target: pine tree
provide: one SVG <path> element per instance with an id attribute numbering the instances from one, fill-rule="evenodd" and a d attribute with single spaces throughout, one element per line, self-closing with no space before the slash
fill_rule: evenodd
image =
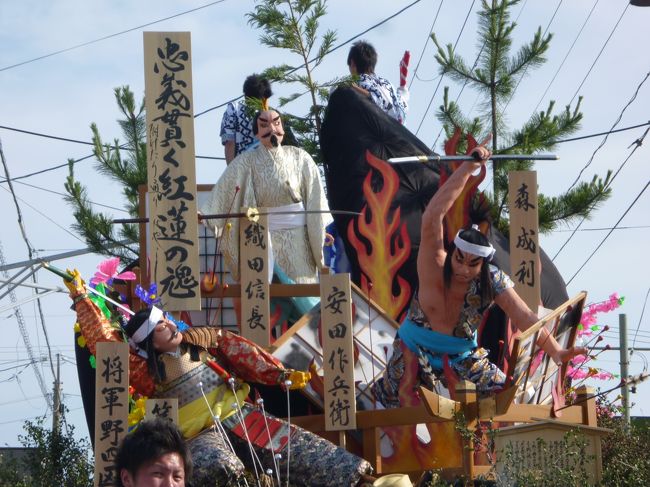
<path id="1" fill-rule="evenodd" d="M 512 37 L 516 24 L 510 21 L 510 10 L 519 0 L 482 0 L 482 8 L 479 13 L 479 42 L 482 46 L 472 66 L 456 53 L 451 44 L 442 47 L 435 35 L 431 36 L 438 50 L 436 56 L 440 72 L 455 81 L 476 89 L 483 98 L 483 113 L 472 119 L 463 113 L 457 103 L 449 100 L 449 89 L 445 86 L 443 103 L 437 114 L 449 138 L 457 126 L 465 134 L 472 134 L 479 140 L 488 133 L 492 134 L 491 150 L 496 154 L 534 153 L 552 151 L 557 141 L 578 130 L 582 116 L 580 109 L 581 97 L 573 109 L 569 105 L 559 115 L 553 115 L 554 101 L 550 102 L 546 110 L 532 115 L 522 128 L 510 132 L 506 126 L 504 113 L 520 81 L 529 71 L 545 62 L 545 54 L 549 47 L 553 34 L 543 35 L 539 27 L 530 42 L 521 46 L 516 54 L 511 57 Z M 583 182 L 561 195 L 552 198 L 539 193 L 539 232 L 550 232 L 561 223 L 568 223 L 576 217 L 586 217 L 610 196 L 609 184 L 611 171 L 603 178 L 596 176 L 588 183 Z M 529 170 L 533 167 L 533 162 L 508 160 L 493 164 L 493 186 L 491 195 L 493 223 L 504 233 L 508 233 L 507 203 L 508 191 L 508 171 Z"/>
<path id="2" fill-rule="evenodd" d="M 306 94 L 310 96 L 310 108 L 305 116 L 297 116 L 286 113 L 282 117 L 295 136 L 297 144 L 307 151 L 316 161 L 320 163 L 320 133 L 324 107 L 329 95 L 330 88 L 344 81 L 347 78 L 335 78 L 322 84 L 315 80 L 314 73 L 332 47 L 336 39 L 336 31 L 328 30 L 320 37 L 318 33 L 320 19 L 326 14 L 326 0 L 263 0 L 255 7 L 254 11 L 247 14 L 250 24 L 263 30 L 264 34 L 259 38 L 262 44 L 273 48 L 286 49 L 297 55 L 301 64 L 297 66 L 283 65 L 271 67 L 264 71 L 263 75 L 274 81 L 291 84 L 296 84 L 300 87 L 298 91 L 280 100 L 280 108 Z M 316 47 L 317 42 L 321 43 Z"/>
<path id="3" fill-rule="evenodd" d="M 126 202 L 126 209 L 130 216 L 138 217 L 138 187 L 147 182 L 144 100 L 136 109 L 135 97 L 127 85 L 114 90 L 116 101 L 125 119 L 117 120 L 126 141 L 122 146 L 117 139 L 111 144 L 103 143 L 96 124 L 91 125 L 96 162 L 95 167 L 98 172 L 121 184 Z M 111 256 L 118 256 L 125 262 L 138 257 L 138 252 L 129 245 L 139 243 L 138 228 L 135 224 L 123 225 L 117 231 L 111 222 L 112 217 L 94 210 L 86 189 L 74 176 L 74 161 L 69 159 L 69 174 L 64 185 L 67 193 L 65 200 L 72 206 L 77 223 L 73 224 L 74 230 L 81 234 L 94 252 Z M 123 157 L 122 151 L 126 151 L 127 156 Z"/>

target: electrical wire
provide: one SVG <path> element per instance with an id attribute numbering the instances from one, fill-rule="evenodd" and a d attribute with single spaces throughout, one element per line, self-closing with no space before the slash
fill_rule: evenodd
<path id="1" fill-rule="evenodd" d="M 432 24 L 428 34 L 427 34 L 425 42 L 416 65 L 414 70 L 413 75 L 408 87 L 409 91 L 415 79 L 416 78 L 421 81 L 425 81 L 418 77 L 417 73 L 424 54 L 430 40 L 437 20 L 442 6 L 445 0 L 441 0 L 437 10 Z M 433 81 L 433 79 L 432 79 L 428 81 Z"/>
<path id="2" fill-rule="evenodd" d="M 539 100 L 532 113 L 536 113 L 538 109 L 544 98 L 548 92 L 551 86 L 554 82 L 569 56 L 587 24 L 600 0 L 596 0 L 589 13 L 587 17 L 583 23 L 577 35 L 573 41 L 571 45 L 551 80 Z"/>
<path id="3" fill-rule="evenodd" d="M 618 175 L 625 166 L 629 160 L 636 151 L 642 144 L 650 129 L 650 127 L 648 127 L 642 136 L 633 142 L 634 148 L 622 163 L 614 174 L 610 179 L 606 188 L 605 189 L 609 188 Z M 585 215 L 582 219 L 574 229 L 571 234 L 556 253 L 551 260 L 553 263 L 557 257 L 573 238 L 575 234 L 585 221 L 586 221 L 587 217 Z M 612 230 L 616 227 L 612 227 Z"/>
<path id="4" fill-rule="evenodd" d="M 636 341 L 642 321 L 642 320 L 648 300 L 649 294 L 650 296 L 650 287 L 647 292 L 645 297 L 643 306 L 637 327 L 635 333 L 632 345 L 632 349 L 633 348 Z"/>
<path id="5" fill-rule="evenodd" d="M 581 270 L 582 270 L 595 254 L 602 246 L 617 226 L 623 219 L 636 203 L 643 194 L 650 184 L 650 181 L 648 181 L 641 191 L 636 197 L 633 201 L 628 207 L 611 230 L 607 234 L 602 240 L 599 244 L 594 250 L 587 258 L 574 274 L 566 283 L 567 287 Z"/>
<path id="6" fill-rule="evenodd" d="M 293 73 L 316 61 L 348 44 L 354 40 L 371 31 L 398 16 L 420 2 L 422 0 L 415 0 L 398 11 L 372 26 L 337 45 L 322 55 L 317 56 L 298 66 L 286 72 L 285 76 Z M 193 118 L 197 118 L 207 113 L 243 98 L 243 94 L 218 105 L 207 109 L 195 114 Z"/>
<path id="7" fill-rule="evenodd" d="M 617 228 L 611 227 L 587 228 L 576 229 L 576 231 L 604 231 L 613 229 L 618 230 L 641 229 L 650 228 L 650 225 L 640 225 L 636 226 L 632 226 L 616 227 Z M 567 232 L 571 232 L 575 229 L 568 229 L 564 230 L 553 230 L 558 233 Z"/>
<path id="8" fill-rule="evenodd" d="M 226 0 L 219 0 L 185 11 L 157 20 L 150 22 L 122 31 L 89 41 L 43 55 L 24 61 L 0 68 L 0 72 L 8 70 L 40 60 L 83 47 L 127 33 L 131 32 L 168 20 L 175 18 L 218 4 L 222 3 Z"/>
<path id="9" fill-rule="evenodd" d="M 439 88 L 442 81 L 444 77 L 444 72 L 440 77 L 440 78 L 432 95 L 425 111 L 415 133 L 416 136 L 418 134 L 427 115 Z M 459 41 L 466 26 L 469 17 L 475 4 L 475 0 L 473 0 L 470 6 L 466 15 L 460 31 L 454 44 L 453 49 L 455 51 Z"/>
<path id="10" fill-rule="evenodd" d="M 620 16 L 609 35 L 585 76 L 576 90 L 576 91 L 569 102 L 569 105 L 571 105 L 580 90 L 586 81 L 591 72 L 605 49 L 609 41 L 612 37 L 631 3 L 626 2 L 626 6 Z"/>
<path id="11" fill-rule="evenodd" d="M 610 129 L 610 132 L 616 127 L 621 120 L 625 112 L 630 105 L 635 101 L 642 86 L 643 86 L 650 76 L 650 70 L 638 85 L 633 95 L 627 103 L 623 108 L 619 114 L 616 120 Z M 608 133 L 603 139 L 597 148 L 595 149 L 590 158 L 585 165 L 581 170 L 574 181 L 567 190 L 567 192 L 571 190 L 578 182 L 580 178 L 584 172 L 591 164 L 597 152 L 604 146 L 608 139 L 609 135 Z"/>
<path id="12" fill-rule="evenodd" d="M 21 181 L 17 181 L 17 183 L 22 185 L 46 192 L 64 197 L 68 196 L 67 194 L 59 192 L 38 186 L 34 185 Z M 128 211 L 123 208 L 120 208 L 92 201 L 88 201 L 96 206 L 102 207 L 113 210 L 129 214 Z M 59 250 L 57 251 L 66 250 L 71 250 L 69 249 L 49 249 L 52 250 Z M 42 251 L 46 249 L 37 249 L 35 250 Z"/>

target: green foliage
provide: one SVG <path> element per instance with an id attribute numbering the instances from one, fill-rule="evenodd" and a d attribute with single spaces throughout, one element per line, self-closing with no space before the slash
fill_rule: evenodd
<path id="1" fill-rule="evenodd" d="M 528 121 L 519 130 L 509 131 L 505 121 L 505 111 L 519 82 L 530 70 L 543 64 L 553 34 L 543 35 L 540 28 L 535 32 L 531 41 L 523 45 L 511 56 L 513 32 L 517 25 L 510 21 L 510 10 L 519 0 L 482 0 L 482 8 L 479 14 L 479 44 L 481 48 L 472 66 L 454 51 L 452 44 L 441 45 L 433 33 L 432 38 L 438 49 L 436 56 L 440 72 L 457 82 L 475 89 L 483 99 L 479 116 L 471 118 L 464 114 L 456 102 L 449 100 L 449 90 L 445 87 L 443 103 L 437 114 L 449 138 L 458 126 L 464 134 L 471 133 L 480 141 L 488 134 L 492 134 L 492 151 L 496 154 L 533 154 L 554 149 L 557 140 L 564 138 L 578 130 L 582 119 L 580 110 L 581 98 L 574 107 L 568 106 L 558 115 L 553 114 L 554 102 L 550 102 L 546 110 L 532 114 Z M 603 178 L 595 176 L 591 182 L 581 184 L 559 196 L 550 198 L 540 195 L 539 210 L 540 233 L 552 231 L 561 223 L 566 224 L 576 217 L 586 217 L 612 194 L 609 188 L 610 172 Z M 507 204 L 509 171 L 529 170 L 534 166 L 532 161 L 506 161 L 493 164 L 493 181 L 492 194 L 488 196 L 492 204 L 492 218 L 495 225 L 504 234 L 508 235 L 508 219 Z M 466 148 L 464 141 L 458 148 L 459 152 Z"/>
<path id="2" fill-rule="evenodd" d="M 116 100 L 124 119 L 117 120 L 126 141 L 122 144 L 115 138 L 113 144 L 103 143 L 96 124 L 91 124 L 93 149 L 96 160 L 95 169 L 100 173 L 121 184 L 127 212 L 133 217 L 138 217 L 138 187 L 147 182 L 146 152 L 144 102 L 137 108 L 133 94 L 127 85 L 114 90 Z M 83 236 L 89 247 L 98 253 L 111 256 L 117 256 L 126 261 L 136 258 L 139 254 L 128 245 L 139 243 L 138 226 L 132 224 L 120 226 L 118 231 L 112 223 L 112 216 L 95 211 L 84 186 L 75 179 L 73 161 L 69 159 L 69 174 L 64 185 L 67 193 L 65 200 L 72 207 L 77 223 L 73 224 L 73 229 Z M 127 155 L 123 157 L 122 151 L 126 151 Z"/>
<path id="3" fill-rule="evenodd" d="M 628 431 L 623 418 L 614 414 L 620 413 L 620 409 L 605 400 L 600 400 L 598 409 L 599 415 L 598 420 L 599 426 L 612 429 L 612 433 L 603 438 L 602 456 L 603 468 L 603 478 L 602 485 L 620 487 L 650 485 L 650 430 L 646 424 L 635 425 L 634 421 Z"/>
<path id="4" fill-rule="evenodd" d="M 300 65 L 294 66 L 285 64 L 268 68 L 262 74 L 270 80 L 282 83 L 297 85 L 297 91 L 286 97 L 280 98 L 279 105 L 282 107 L 306 94 L 310 96 L 310 107 L 307 113 L 300 116 L 284 113 L 283 120 L 285 128 L 291 130 L 295 137 L 295 142 L 313 156 L 316 162 L 320 163 L 320 134 L 323 115 L 330 88 L 346 81 L 348 78 L 336 78 L 320 84 L 315 78 L 314 72 L 332 48 L 336 38 L 336 31 L 328 30 L 320 36 L 318 32 L 320 20 L 326 15 L 326 0 L 261 0 L 247 16 L 250 24 L 264 32 L 260 37 L 261 44 L 274 48 L 287 50 L 298 56 Z"/>
<path id="5" fill-rule="evenodd" d="M 53 486 L 68 487 L 89 487 L 93 485 L 92 479 L 94 467 L 90 454 L 90 446 L 86 440 L 76 440 L 73 435 L 74 427 L 70 425 L 66 434 L 62 431 L 52 431 L 44 427 L 44 417 L 32 422 L 27 420 L 24 425 L 25 434 L 18 437 L 24 447 L 32 449 L 21 460 L 8 461 L 0 463 L 0 486 L 25 487 L 49 487 Z"/>

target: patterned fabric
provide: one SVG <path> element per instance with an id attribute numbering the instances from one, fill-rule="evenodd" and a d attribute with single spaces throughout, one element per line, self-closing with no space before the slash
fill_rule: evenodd
<path id="1" fill-rule="evenodd" d="M 79 292 L 69 295 L 73 300 L 78 322 L 84 339 L 91 354 L 96 355 L 96 342 L 117 342 L 124 341 L 121 332 L 108 321 L 94 302 L 85 294 Z M 150 396 L 154 390 L 154 383 L 148 371 L 146 361 L 130 350 L 129 357 L 129 375 L 130 383 L 136 391 L 145 396 Z"/>
<path id="2" fill-rule="evenodd" d="M 226 213 L 238 210 L 242 207 L 273 207 L 302 202 L 306 210 L 329 210 L 317 166 L 307 152 L 297 147 L 283 146 L 271 149 L 260 146 L 253 151 L 241 154 L 232 161 L 214 187 L 207 202 L 201 209 L 202 214 Z M 302 227 L 271 231 L 271 239 L 275 262 L 291 279 L 300 284 L 317 282 L 317 272 L 323 261 L 322 249 L 325 227 L 332 219 L 328 213 L 306 214 L 306 226 Z M 223 232 L 221 247 L 226 263 L 235 280 L 239 280 L 239 219 L 210 220 L 210 225 L 216 227 L 216 233 Z M 228 224 L 232 224 L 227 231 L 222 230 Z"/>
<path id="3" fill-rule="evenodd" d="M 383 110 L 387 114 L 401 123 L 404 123 L 408 106 L 408 90 L 400 87 L 397 91 L 390 82 L 385 79 L 374 74 L 361 74 L 357 83 L 362 88 L 368 91 L 373 102 Z"/>
<path id="4" fill-rule="evenodd" d="M 212 428 L 206 430 L 199 435 L 188 441 L 188 445 L 194 466 L 191 485 L 194 487 L 237 486 L 245 471 L 245 467 L 239 458 L 230 449 L 220 432 Z"/>
<path id="5" fill-rule="evenodd" d="M 273 447 L 269 446 L 269 436 L 265 427 L 259 428 L 250 418 L 255 415 L 256 408 L 249 404 L 244 404 L 243 409 L 244 422 L 248 425 L 247 432 L 254 446 L 254 450 L 265 469 L 274 468 L 272 456 L 274 452 L 281 455 L 279 469 L 283 486 L 286 481 L 287 459 L 289 455 L 289 478 L 291 486 L 314 487 L 352 487 L 358 483 L 362 474 L 369 474 L 373 469 L 367 461 L 302 428 L 292 425 L 290 436 L 290 453 L 287 447 L 286 438 L 288 431 L 288 424 L 284 421 L 267 414 Z M 222 423 L 226 427 L 230 439 L 238 455 L 248 467 L 252 469 L 250 450 L 242 430 L 240 419 L 234 415 Z"/>
<path id="6" fill-rule="evenodd" d="M 248 150 L 254 149 L 259 143 L 253 134 L 252 124 L 253 118 L 248 109 L 244 100 L 240 100 L 236 102 L 228 104 L 222 119 L 220 135 L 222 140 L 222 144 L 225 145 L 227 141 L 235 141 L 235 156 Z"/>
<path id="7" fill-rule="evenodd" d="M 372 387 L 376 398 L 386 407 L 392 408 L 400 406 L 399 392 L 400 384 L 405 375 L 405 354 L 413 354 L 417 358 L 419 366 L 413 390 L 422 385 L 434 390 L 439 382 L 447 388 L 447 382 L 440 364 L 444 354 L 442 350 L 433 350 L 417 345 L 413 351 L 400 339 L 399 332 L 393 343 L 393 352 L 388 362 L 382 378 Z M 447 356 L 451 368 L 460 378 L 469 380 L 476 384 L 478 393 L 488 393 L 499 389 L 504 385 L 506 378 L 504 373 L 494 364 L 487 359 L 488 352 L 480 347 L 474 347 L 469 355 L 465 354 L 458 355 L 456 350 L 450 350 Z M 491 303 L 481 303 L 480 281 L 476 279 L 471 282 L 465 296 L 458 324 L 454 327 L 453 336 L 462 339 L 473 341 L 485 311 Z M 490 265 L 490 275 L 494 294 L 498 295 L 515 285 L 509 276 L 495 266 Z M 428 321 L 419 304 L 416 293 L 413 299 L 406 320 L 410 323 L 430 330 Z M 430 360 L 431 355 L 436 360 Z"/>

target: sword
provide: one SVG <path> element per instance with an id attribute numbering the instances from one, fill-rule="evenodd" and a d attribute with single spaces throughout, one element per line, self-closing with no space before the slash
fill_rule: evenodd
<path id="1" fill-rule="evenodd" d="M 471 155 L 442 155 L 434 154 L 429 156 L 424 155 L 401 157 L 389 158 L 387 162 L 392 163 L 398 163 L 419 162 L 423 163 L 430 162 L 446 162 L 455 161 L 480 160 Z M 510 155 L 504 154 L 493 154 L 488 160 L 494 161 L 507 160 L 559 160 L 558 156 L 554 154 L 514 154 Z"/>

